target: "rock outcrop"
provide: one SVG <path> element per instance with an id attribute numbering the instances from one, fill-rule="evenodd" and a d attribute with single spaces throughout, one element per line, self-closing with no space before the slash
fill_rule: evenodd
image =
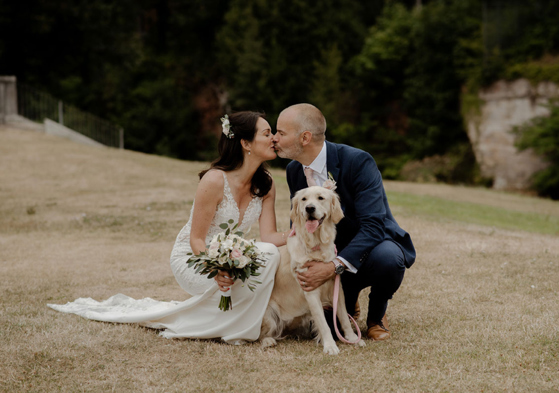
<path id="1" fill-rule="evenodd" d="M 559 86 L 551 82 L 541 82 L 534 86 L 526 79 L 520 79 L 511 82 L 505 81 L 499 81 L 479 92 L 480 106 L 475 110 L 470 110 L 466 115 L 468 135 L 483 176 L 489 178 L 493 178 L 493 188 L 498 189 L 509 189 L 520 190 L 529 188 L 531 183 L 530 178 L 536 172 L 545 168 L 546 164 L 529 149 L 521 152 L 514 145 L 516 136 L 511 132 L 514 126 L 520 125 L 535 117 L 548 115 L 549 111 L 545 104 L 549 103 L 550 99 L 559 97 Z"/>

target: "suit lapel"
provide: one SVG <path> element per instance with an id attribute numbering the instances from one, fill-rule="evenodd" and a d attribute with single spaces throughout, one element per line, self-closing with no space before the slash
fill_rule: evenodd
<path id="1" fill-rule="evenodd" d="M 334 180 L 337 184 L 336 192 L 337 192 L 340 198 L 341 207 L 345 215 L 346 207 L 345 194 L 343 189 L 340 187 L 342 186 L 339 181 L 340 163 L 338 153 L 337 145 L 333 143 L 327 142 L 327 171 L 332 174 Z"/>
<path id="2" fill-rule="evenodd" d="M 339 172 L 339 161 L 337 152 L 336 145 L 330 142 L 326 141 L 327 147 L 327 171 L 331 173 L 337 183 L 338 180 Z"/>
<path id="3" fill-rule="evenodd" d="M 303 165 L 296 161 L 296 166 L 294 169 L 296 174 L 295 185 L 295 189 L 298 190 L 308 187 L 305 175 L 304 176 Z"/>

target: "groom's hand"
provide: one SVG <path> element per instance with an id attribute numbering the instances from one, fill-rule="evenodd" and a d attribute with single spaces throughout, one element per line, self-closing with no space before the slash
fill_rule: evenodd
<path id="1" fill-rule="evenodd" d="M 321 261 L 309 261 L 304 264 L 302 268 L 308 268 L 307 272 L 301 272 L 297 273 L 297 278 L 303 290 L 309 292 L 317 288 L 333 277 L 335 276 L 335 266 L 331 263 L 325 263 Z"/>
<path id="2" fill-rule="evenodd" d="M 229 273 L 226 271 L 221 271 L 221 270 L 217 272 L 219 273 L 214 277 L 214 279 L 222 292 L 226 292 L 230 289 L 229 287 L 234 284 L 234 280 L 233 280 L 229 277 Z"/>

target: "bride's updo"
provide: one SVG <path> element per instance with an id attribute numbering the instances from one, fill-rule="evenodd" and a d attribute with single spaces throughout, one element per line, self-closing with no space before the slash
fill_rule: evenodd
<path id="1" fill-rule="evenodd" d="M 265 119 L 264 113 L 248 111 L 243 111 L 234 113 L 229 116 L 230 129 L 234 136 L 231 139 L 222 132 L 218 145 L 218 149 L 219 157 L 211 163 L 210 168 L 202 171 L 199 175 L 200 179 L 211 169 L 219 169 L 227 172 L 241 167 L 244 161 L 244 155 L 241 140 L 252 142 L 255 136 L 257 130 L 256 125 L 259 118 Z M 252 178 L 251 193 L 253 196 L 262 197 L 268 193 L 272 185 L 272 178 L 267 169 L 267 165 L 264 162 L 257 170 Z"/>

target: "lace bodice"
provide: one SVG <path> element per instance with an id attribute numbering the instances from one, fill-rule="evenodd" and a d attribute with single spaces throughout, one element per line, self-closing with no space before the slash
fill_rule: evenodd
<path id="1" fill-rule="evenodd" d="M 192 214 L 196 202 L 194 202 L 190 213 L 190 217 L 187 223 L 182 229 L 178 235 L 171 256 L 171 267 L 178 282 L 184 290 L 193 295 L 202 294 L 213 282 L 213 280 L 208 280 L 206 276 L 199 275 L 194 273 L 194 269 L 188 268 L 187 263 L 188 257 L 187 253 L 191 252 L 190 241 Z M 217 207 L 214 217 L 210 225 L 206 238 L 206 245 L 217 234 L 224 231 L 218 225 L 226 223 L 232 218 L 236 224 L 240 217 L 240 211 L 229 186 L 226 174 L 223 171 L 224 181 L 223 199 Z M 262 198 L 254 196 L 248 205 L 242 218 L 242 221 L 238 228 L 246 236 L 254 223 L 259 219 L 262 209 Z"/>
<path id="2" fill-rule="evenodd" d="M 218 206 L 214 218 L 211 223 L 210 228 L 206 237 L 206 244 L 217 234 L 224 231 L 219 226 L 220 224 L 229 222 L 228 220 L 233 219 L 237 223 L 240 218 L 240 211 L 229 186 L 226 174 L 224 172 L 224 194 L 222 202 Z M 247 206 L 238 229 L 246 235 L 254 223 L 259 219 L 262 208 L 262 198 L 254 197 Z M 191 222 L 191 218 L 187 224 L 187 226 Z M 194 203 L 192 208 L 194 208 Z"/>

